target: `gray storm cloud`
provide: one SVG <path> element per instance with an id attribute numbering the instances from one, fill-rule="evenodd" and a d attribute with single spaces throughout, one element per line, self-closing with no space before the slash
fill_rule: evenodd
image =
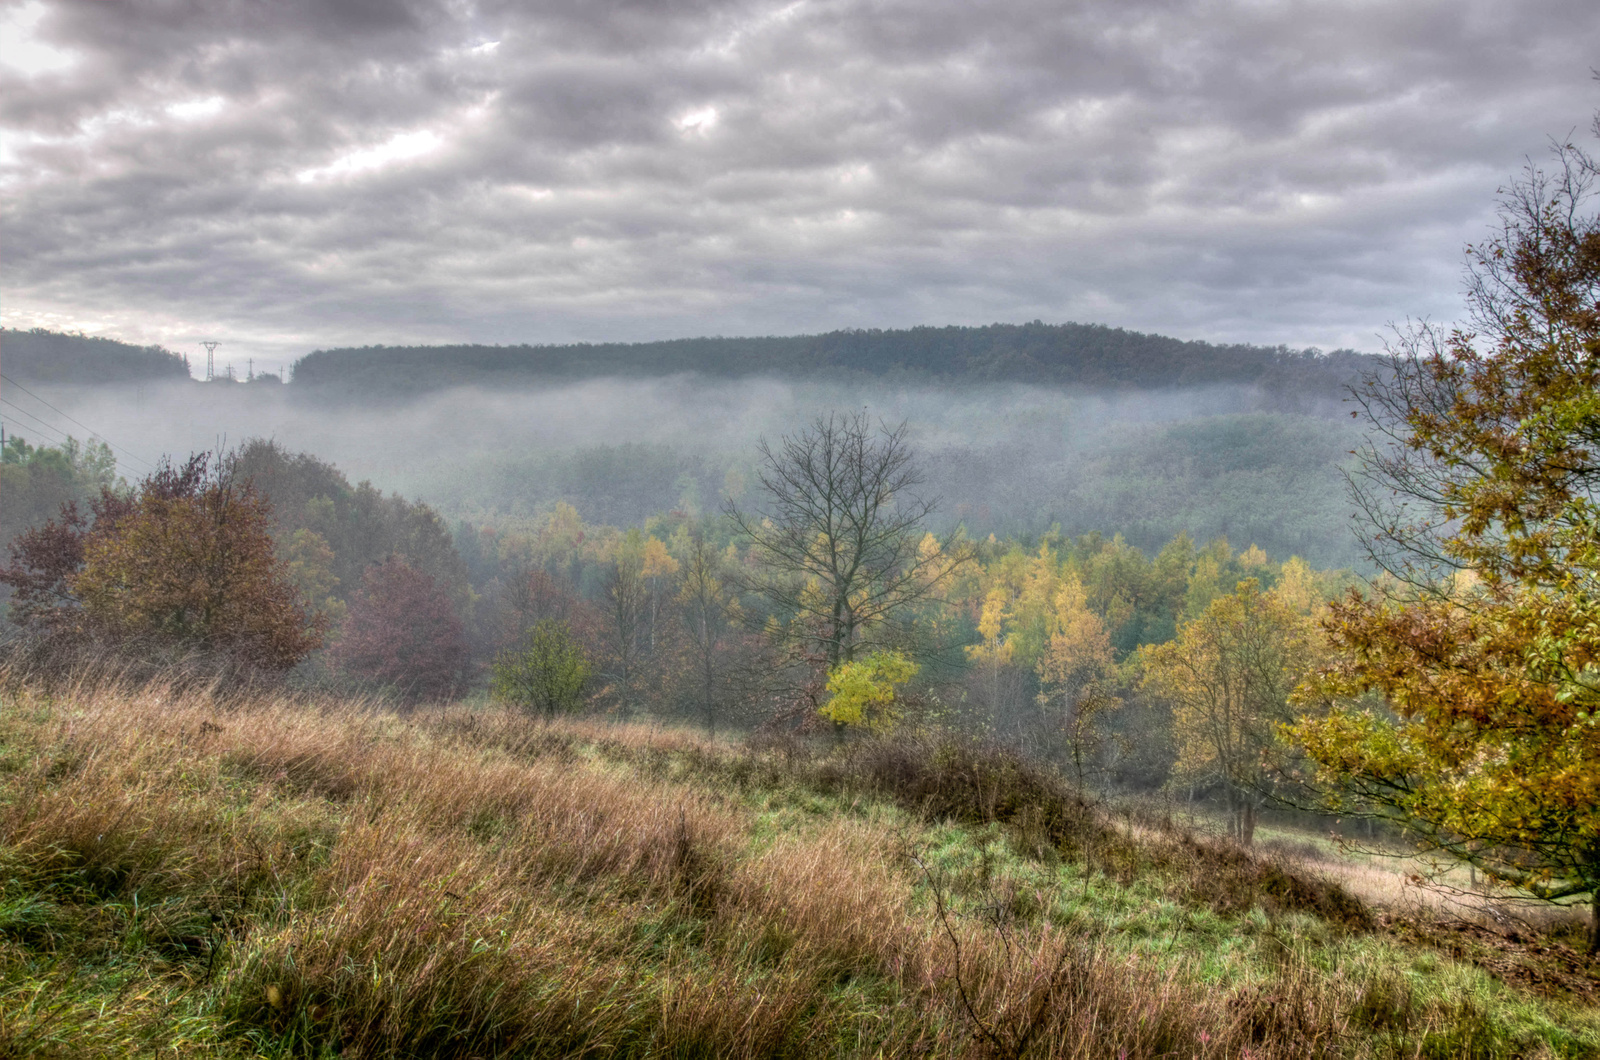
<path id="1" fill-rule="evenodd" d="M 1598 98 L 1590 68 L 1600 56 L 1600 8 L 1587 0 L 1081 3 L 385 3 L 368 3 L 27 3 L 3 8 L 0 89 L 4 321 L 72 328 L 182 347 L 216 335 L 232 356 L 285 360 L 314 346 L 375 342 L 609 340 L 1031 319 L 1084 320 L 1213 340 L 1372 347 L 1389 320 L 1456 314 L 1461 249 L 1490 223 L 1495 188 L 1552 137 L 1585 127 Z"/>

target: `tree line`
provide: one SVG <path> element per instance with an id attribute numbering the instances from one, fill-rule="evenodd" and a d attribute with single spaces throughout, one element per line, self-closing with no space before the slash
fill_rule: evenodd
<path id="1" fill-rule="evenodd" d="M 190 379 L 190 367 L 185 357 L 159 346 L 141 346 L 105 338 L 56 332 L 42 328 L 24 329 L 0 329 L 0 345 L 7 374 L 26 380 L 83 385 L 143 383 Z"/>
<path id="2" fill-rule="evenodd" d="M 465 385 L 508 385 L 531 379 L 612 376 L 664 376 L 688 372 L 725 377 L 756 375 L 849 375 L 1109 388 L 1160 389 L 1224 384 L 1259 387 L 1274 407 L 1308 408 L 1343 397 L 1343 388 L 1372 364 L 1372 358 L 1346 349 L 1330 352 L 1176 339 L 1101 325 L 1026 323 L 977 327 L 919 327 L 901 330 L 859 329 L 789 337 L 701 338 L 638 343 L 497 346 L 467 345 L 411 347 L 371 346 L 316 350 L 295 362 L 292 379 L 297 386 L 355 394 L 426 390 Z"/>
<path id="3" fill-rule="evenodd" d="M 840 667 L 869 657 L 895 673 L 895 657 L 916 660 L 919 675 L 894 706 L 896 716 L 960 726 L 1059 759 L 1057 716 L 1043 705 L 1066 682 L 1085 679 L 1062 660 L 1079 648 L 1047 649 L 1056 627 L 1104 641 L 1096 682 L 1129 684 L 1121 670 L 1143 645 L 1170 640 L 1181 622 L 1245 576 L 1276 584 L 1282 568 L 1257 547 L 1238 554 L 1220 538 L 1201 548 L 1182 533 L 1152 557 L 1118 536 L 1045 534 L 1033 539 L 969 538 L 961 527 L 938 538 L 926 526 L 935 498 L 910 499 L 925 484 L 902 429 L 876 426 L 860 415 L 828 418 L 762 449 L 754 507 L 697 515 L 674 509 L 631 529 L 589 521 L 562 502 L 543 515 L 447 525 L 430 507 L 348 481 L 333 465 L 262 439 L 158 473 L 130 487 L 79 450 L 43 450 L 14 439 L 12 472 L 66 469 L 59 516 L 14 538 L 7 574 L 12 623 L 39 635 L 104 644 L 121 636 L 236 656 L 256 669 L 290 670 L 293 681 L 423 700 L 506 683 L 494 667 L 554 628 L 582 654 L 587 670 L 578 702 L 620 718 L 659 717 L 744 728 L 769 721 L 818 726 Z M 266 548 L 271 569 L 293 592 L 308 637 L 297 660 L 241 645 L 265 633 L 238 627 L 203 594 L 240 592 L 219 581 L 187 599 L 167 582 L 205 565 L 205 549 L 237 555 Z M 1107 716 L 1108 725 L 1146 729 L 1140 740 L 1100 740 L 1092 764 L 1078 746 L 1077 766 L 1126 784 L 1159 785 L 1173 756 L 1171 739 L 1135 712 Z M 130 505 L 189 528 L 162 547 L 121 517 Z M 88 586 L 130 586 L 119 603 Z M 159 587 L 134 600 L 140 580 Z"/>
<path id="4" fill-rule="evenodd" d="M 1348 350 L 1325 351 L 1179 339 L 1100 325 L 1034 323 L 846 330 L 814 335 L 730 338 L 714 337 L 634 343 L 494 346 L 477 345 L 348 347 L 316 350 L 295 361 L 289 381 L 302 390 L 367 397 L 471 385 L 515 385 L 532 381 L 610 376 L 657 377 L 694 373 L 715 377 L 778 376 L 885 377 L 910 381 L 1014 382 L 1099 389 L 1169 389 L 1224 385 L 1258 388 L 1267 408 L 1314 411 L 1341 400 L 1345 386 L 1374 366 L 1373 357 Z M 0 330 L 8 372 L 26 380 L 83 385 L 155 382 L 190 379 L 188 358 L 159 346 L 141 346 L 110 339 L 34 328 Z M 268 372 L 255 378 L 275 383 L 283 380 Z"/>

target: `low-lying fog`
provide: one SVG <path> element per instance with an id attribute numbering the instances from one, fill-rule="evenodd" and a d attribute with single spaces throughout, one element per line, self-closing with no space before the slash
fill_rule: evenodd
<path id="1" fill-rule="evenodd" d="M 862 409 L 891 425 L 905 420 L 931 491 L 942 497 L 942 516 L 978 534 L 1034 533 L 1058 523 L 1068 532 L 1121 531 L 1142 547 L 1155 547 L 1181 528 L 1202 539 L 1222 533 L 1240 547 L 1253 541 L 1276 553 L 1298 551 L 1321 563 L 1350 563 L 1354 557 L 1337 465 L 1354 445 L 1348 420 L 1263 412 L 1257 391 L 1234 387 L 1146 392 L 1079 392 L 1012 384 L 954 387 L 881 383 L 851 384 L 773 379 L 709 379 L 687 375 L 655 380 L 601 379 L 506 390 L 459 388 L 403 402 L 331 403 L 291 385 L 231 384 L 100 388 L 30 387 L 60 409 L 147 462 L 263 436 L 333 463 L 350 477 L 429 502 L 450 516 L 480 519 L 536 513 L 566 499 L 591 521 L 628 524 L 677 506 L 712 511 L 723 496 L 745 494 L 754 482 L 758 438 L 773 440 L 830 411 Z M 131 478 L 144 468 L 129 461 L 122 471 Z M 12 431 L 27 434 L 25 422 L 12 420 Z"/>

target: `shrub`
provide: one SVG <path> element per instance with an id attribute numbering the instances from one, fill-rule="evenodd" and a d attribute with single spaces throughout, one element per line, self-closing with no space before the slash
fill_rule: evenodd
<path id="1" fill-rule="evenodd" d="M 525 647 L 500 652 L 493 664 L 491 690 L 497 698 L 531 712 L 542 713 L 548 721 L 557 714 L 575 709 L 581 704 L 583 691 L 593 671 L 586 652 L 575 640 L 566 624 L 553 619 L 545 619 L 533 626 Z"/>
<path id="2" fill-rule="evenodd" d="M 899 651 L 874 651 L 857 660 L 842 663 L 830 673 L 826 686 L 832 697 L 820 710 L 837 725 L 858 726 L 877 732 L 887 732 L 893 729 L 900 717 L 897 688 L 916 676 L 920 668 Z"/>

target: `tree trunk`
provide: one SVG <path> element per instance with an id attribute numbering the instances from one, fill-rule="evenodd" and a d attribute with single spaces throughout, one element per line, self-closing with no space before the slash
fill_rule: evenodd
<path id="1" fill-rule="evenodd" d="M 1596 886 L 1591 898 L 1591 931 L 1588 955 L 1592 958 L 1600 955 L 1600 886 Z"/>
<path id="2" fill-rule="evenodd" d="M 1247 796 L 1243 798 L 1243 805 L 1241 817 L 1241 840 L 1244 846 L 1249 847 L 1253 846 L 1254 833 L 1256 826 L 1256 805 L 1253 797 Z"/>
<path id="3" fill-rule="evenodd" d="M 844 651 L 843 603 L 836 595 L 832 607 L 831 626 L 829 630 L 830 637 L 827 648 L 827 667 L 830 674 L 841 663 Z"/>
<path id="4" fill-rule="evenodd" d="M 710 660 L 708 653 L 704 668 L 704 700 L 708 732 L 708 736 L 714 739 L 716 730 L 716 723 L 713 687 L 713 678 Z"/>

